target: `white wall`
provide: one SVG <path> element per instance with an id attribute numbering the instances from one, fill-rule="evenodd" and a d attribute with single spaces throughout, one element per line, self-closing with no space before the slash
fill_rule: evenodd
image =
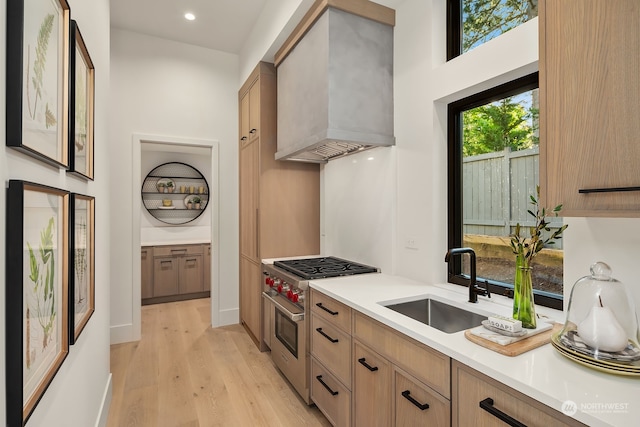
<path id="1" fill-rule="evenodd" d="M 447 249 L 447 177 L 446 106 L 450 102 L 536 71 L 538 66 L 538 19 L 533 20 L 449 62 L 445 61 L 446 13 L 443 1 L 406 0 L 397 4 L 394 52 L 394 78 L 397 187 L 397 209 L 394 223 L 396 239 L 392 252 L 395 273 L 430 283 L 446 281 L 446 266 L 444 256 Z M 636 278 L 637 250 L 640 245 L 640 219 L 605 219 L 565 218 L 568 227 L 564 236 L 565 259 L 564 264 L 565 304 L 574 281 L 589 273 L 589 264 L 600 259 L 610 264 L 616 277 L 631 289 L 636 306 L 640 308 L 640 281 Z M 361 165 L 359 170 L 346 158 L 323 167 L 324 230 L 350 230 L 348 240 L 328 233 L 323 239 L 324 247 L 338 253 L 345 252 L 363 259 L 376 259 L 382 249 L 373 245 L 359 253 L 354 251 L 354 242 L 371 240 L 370 233 L 376 233 L 380 227 L 379 213 L 360 216 L 358 226 L 350 229 L 352 205 L 347 204 L 345 210 L 335 205 L 334 200 L 347 200 L 352 187 L 360 189 L 367 199 L 359 202 L 363 206 L 371 206 L 380 201 L 381 209 L 390 209 L 385 205 L 393 201 L 394 196 L 387 191 L 377 192 L 380 185 Z M 406 242 L 410 239 L 416 242 L 417 249 L 407 248 Z M 339 182 L 335 176 L 350 177 L 350 181 Z"/>
<path id="2" fill-rule="evenodd" d="M 111 238 L 112 274 L 111 321 L 113 342 L 136 339 L 136 332 L 132 328 L 134 320 L 134 302 L 132 298 L 132 260 L 140 257 L 132 253 L 131 236 L 141 230 L 132 230 L 132 192 L 140 189 L 132 187 L 132 134 L 137 133 L 170 137 L 214 140 L 219 142 L 220 209 L 219 213 L 220 229 L 220 283 L 231 285 L 231 291 L 223 293 L 219 302 L 222 324 L 238 322 L 238 294 L 232 290 L 237 288 L 238 276 L 238 170 L 237 143 L 238 115 L 237 92 L 240 84 L 238 78 L 238 56 L 121 30 L 113 29 L 111 35 L 111 80 L 110 155 L 115 159 L 111 174 L 111 184 L 115 190 L 112 195 L 110 212 L 114 231 Z"/>
<path id="3" fill-rule="evenodd" d="M 109 205 L 110 169 L 107 129 L 110 63 L 109 52 L 109 0 L 69 0 L 72 18 L 77 21 L 89 51 L 96 70 L 95 149 L 95 182 L 88 182 L 69 176 L 61 169 L 49 167 L 38 161 L 5 147 L 0 150 L 0 176 L 5 184 L 10 179 L 21 179 L 49 185 L 74 192 L 92 195 L 96 197 L 95 276 L 95 312 L 75 345 L 71 346 L 68 356 L 30 418 L 27 426 L 88 426 L 99 425 L 101 414 L 105 423 L 110 398 L 109 343 L 110 253 L 109 249 L 110 221 Z M 5 300 L 5 292 L 1 291 L 0 299 L 0 396 L 5 396 L 5 306 L 12 303 Z M 5 233 L 6 199 L 4 193 L 0 198 L 0 264 L 0 276 L 4 282 L 6 266 L 5 261 Z M 6 46 L 6 1 L 0 7 L 0 45 Z M 5 116 L 5 85 L 1 84 L 0 119 L 1 129 L 6 129 Z M 5 398 L 0 400 L 0 419 L 5 420 Z M 4 63 L 0 67 L 0 81 L 5 81 L 5 55 L 1 55 Z M 101 413 L 103 403 L 107 406 Z"/>

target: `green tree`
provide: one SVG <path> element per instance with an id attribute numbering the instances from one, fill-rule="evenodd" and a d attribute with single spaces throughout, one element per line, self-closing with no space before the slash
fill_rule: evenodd
<path id="1" fill-rule="evenodd" d="M 462 0 L 463 30 L 463 53 L 529 20 L 538 15 L 538 0 Z"/>
<path id="2" fill-rule="evenodd" d="M 528 110 L 520 103 L 514 101 L 513 97 L 508 97 L 499 101 L 474 108 L 463 113 L 463 156 L 469 156 L 486 153 L 501 151 L 508 147 L 513 151 L 529 148 L 537 143 L 537 131 L 531 123 L 537 123 L 537 109 L 533 108 Z"/>

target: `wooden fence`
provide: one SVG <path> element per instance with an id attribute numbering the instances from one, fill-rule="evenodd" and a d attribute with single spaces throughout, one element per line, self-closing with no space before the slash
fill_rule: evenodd
<path id="1" fill-rule="evenodd" d="M 539 150 L 537 146 L 530 149 L 513 152 L 508 148 L 503 151 L 463 158 L 463 217 L 464 233 L 493 236 L 509 236 L 514 230 L 517 223 L 527 227 L 535 225 L 534 218 L 526 211 L 532 208 L 529 195 L 535 195 L 536 185 L 539 181 Z M 550 221 L 552 226 L 559 227 L 563 224 L 561 218 L 554 218 Z M 556 249 L 562 249 L 561 240 L 554 245 Z"/>

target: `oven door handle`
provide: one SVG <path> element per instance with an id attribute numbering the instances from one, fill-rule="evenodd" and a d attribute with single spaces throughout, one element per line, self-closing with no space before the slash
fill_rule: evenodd
<path id="1" fill-rule="evenodd" d="M 304 312 L 296 314 L 291 312 L 267 293 L 262 291 L 262 296 L 270 301 L 279 309 L 281 313 L 294 322 L 298 322 L 304 320 Z"/>

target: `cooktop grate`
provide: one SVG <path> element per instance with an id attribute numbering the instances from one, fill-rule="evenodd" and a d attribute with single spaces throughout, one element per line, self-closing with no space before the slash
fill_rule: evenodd
<path id="1" fill-rule="evenodd" d="M 291 260 L 275 261 L 274 265 L 302 278 L 306 280 L 335 277 L 358 274 L 379 272 L 378 268 L 334 257 L 323 257 L 319 258 L 299 259 Z"/>

